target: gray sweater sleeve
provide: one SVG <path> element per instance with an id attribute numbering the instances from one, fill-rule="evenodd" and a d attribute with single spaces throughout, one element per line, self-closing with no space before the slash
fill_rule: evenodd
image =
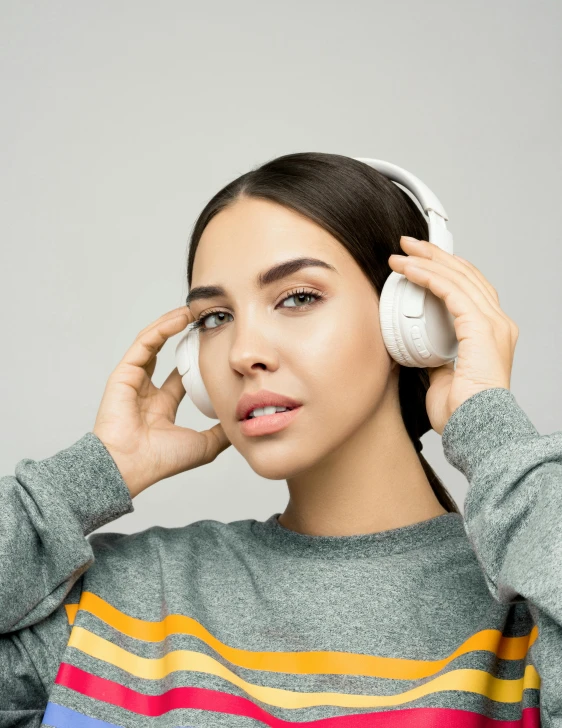
<path id="1" fill-rule="evenodd" d="M 105 524 L 133 510 L 132 500 L 126 485 L 114 461 L 99 438 L 92 433 L 87 433 L 73 445 L 44 460 L 23 459 L 16 465 L 15 476 L 0 477 L 0 633 L 11 632 L 41 621 L 60 605 L 72 586 L 94 561 L 92 548 L 85 536 Z"/>
<path id="2" fill-rule="evenodd" d="M 34 709 L 45 709 L 48 686 L 52 683 L 69 635 L 69 623 L 64 607 L 65 600 L 73 596 L 77 603 L 81 588 L 81 576 L 95 561 L 93 548 L 87 535 L 99 527 L 134 509 L 128 489 L 113 459 L 99 438 L 90 432 L 68 448 L 44 460 L 23 459 L 16 465 L 15 476 L 0 477 L 0 726 L 6 715 L 11 720 L 32 720 Z"/>
<path id="3" fill-rule="evenodd" d="M 457 408 L 447 423 L 441 437 L 446 460 L 466 476 L 469 486 L 464 508 L 464 526 L 492 596 L 503 605 L 526 600 L 538 631 L 538 638 L 529 649 L 541 678 L 541 698 L 551 714 L 562 714 L 562 430 L 541 436 L 507 388 L 492 388 L 474 395 Z"/>

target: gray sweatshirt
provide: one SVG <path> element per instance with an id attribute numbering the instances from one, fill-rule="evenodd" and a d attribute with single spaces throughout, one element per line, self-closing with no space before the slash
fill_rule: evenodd
<path id="1" fill-rule="evenodd" d="M 91 432 L 50 458 L 17 462 L 14 475 L 0 478 L 0 727 L 48 726 L 59 728 L 145 727 L 238 728 L 306 726 L 313 728 L 515 728 L 562 727 L 562 431 L 541 437 L 508 389 L 495 388 L 473 395 L 454 412 L 441 436 L 446 460 L 465 475 L 469 484 L 464 514 L 449 513 L 408 526 L 371 534 L 338 537 L 304 535 L 282 527 L 274 513 L 267 520 L 199 521 L 177 528 L 153 527 L 133 535 L 91 532 L 134 509 L 126 484 L 104 444 Z"/>

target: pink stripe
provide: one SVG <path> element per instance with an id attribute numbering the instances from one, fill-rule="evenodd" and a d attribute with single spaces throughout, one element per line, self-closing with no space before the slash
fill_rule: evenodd
<path id="1" fill-rule="evenodd" d="M 190 687 L 173 688 L 160 695 L 152 696 L 143 694 L 104 678 L 98 677 L 62 661 L 55 682 L 89 697 L 147 716 L 158 716 L 175 709 L 196 709 L 219 713 L 242 716 L 258 720 L 272 728 L 306 727 L 315 728 L 420 728 L 529 728 L 540 728 L 540 714 L 538 708 L 527 708 L 522 711 L 522 718 L 514 721 L 503 721 L 491 719 L 477 713 L 457 709 L 443 708 L 409 708 L 341 716 L 311 721 L 286 721 L 273 716 L 246 698 L 204 688 Z"/>

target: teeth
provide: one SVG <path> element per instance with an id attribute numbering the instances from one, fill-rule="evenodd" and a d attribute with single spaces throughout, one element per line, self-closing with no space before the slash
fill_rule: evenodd
<path id="1" fill-rule="evenodd" d="M 268 407 L 254 409 L 248 416 L 248 418 L 252 418 L 261 416 L 266 415 L 270 415 L 279 412 L 287 411 L 288 408 L 284 407 L 266 406 Z"/>

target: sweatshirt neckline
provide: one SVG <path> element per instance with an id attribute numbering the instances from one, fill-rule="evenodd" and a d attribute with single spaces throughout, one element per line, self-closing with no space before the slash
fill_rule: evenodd
<path id="1" fill-rule="evenodd" d="M 459 513 L 449 512 L 426 520 L 405 526 L 379 532 L 346 536 L 316 536 L 299 533 L 282 526 L 278 520 L 280 513 L 274 513 L 266 521 L 253 521 L 252 528 L 254 535 L 275 550 L 301 557 L 318 558 L 338 558 L 383 556 L 420 548 L 447 539 L 465 535 L 463 515 Z"/>

